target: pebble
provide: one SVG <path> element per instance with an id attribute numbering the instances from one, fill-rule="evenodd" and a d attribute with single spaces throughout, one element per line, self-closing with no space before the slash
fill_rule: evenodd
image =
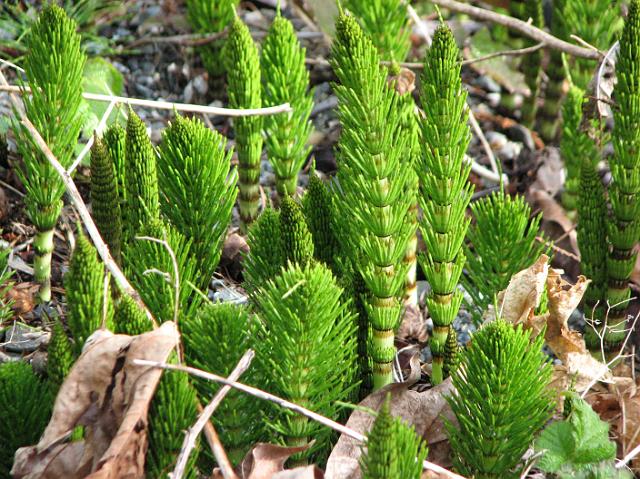
<path id="1" fill-rule="evenodd" d="M 495 108 L 500 104 L 501 100 L 501 94 L 496 92 L 492 92 L 494 93 L 488 93 L 487 96 L 487 100 L 491 107 Z"/>
<path id="2" fill-rule="evenodd" d="M 508 160 L 513 160 L 517 158 L 522 150 L 523 147 L 522 143 L 512 142 L 504 134 L 494 131 L 486 132 L 486 137 L 491 146 L 492 149 L 500 158 Z"/>
<path id="3" fill-rule="evenodd" d="M 5 330 L 5 337 L 3 347 L 4 351 L 8 353 L 13 353 L 26 354 L 35 351 L 42 345 L 48 344 L 50 334 L 46 332 L 32 328 L 21 323 L 15 323 Z"/>
<path id="4" fill-rule="evenodd" d="M 0 352 L 0 364 L 17 361 L 21 359 L 21 355 L 12 354 L 8 354 L 1 351 Z"/>
<path id="5" fill-rule="evenodd" d="M 475 82 L 476 85 L 489 93 L 501 93 L 501 88 L 499 84 L 491 78 L 485 75 L 482 75 L 477 78 Z"/>
<path id="6" fill-rule="evenodd" d="M 524 126 L 519 124 L 517 124 L 505 130 L 506 135 L 513 141 L 522 143 L 525 148 L 530 151 L 535 151 L 535 143 L 532 135 L 530 130 Z"/>

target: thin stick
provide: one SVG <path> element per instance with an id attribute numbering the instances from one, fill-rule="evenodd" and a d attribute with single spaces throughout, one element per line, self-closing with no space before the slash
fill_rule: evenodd
<path id="1" fill-rule="evenodd" d="M 135 240 L 148 241 L 159 244 L 165 248 L 169 254 L 172 262 L 173 272 L 174 301 L 173 316 L 173 322 L 177 324 L 178 320 L 179 307 L 180 289 L 179 270 L 177 260 L 173 250 L 166 239 L 162 240 L 160 239 L 148 236 L 136 236 Z M 152 272 L 156 272 L 156 270 L 149 270 Z M 166 231 L 165 233 L 165 238 L 166 238 Z"/>
<path id="2" fill-rule="evenodd" d="M 44 155 L 59 175 L 65 186 L 68 194 L 72 202 L 76 208 L 99 254 L 108 270 L 111 272 L 116 282 L 124 292 L 133 298 L 136 302 L 146 313 L 154 328 L 158 326 L 157 323 L 142 300 L 139 294 L 130 284 L 127 279 L 113 259 L 97 228 L 72 179 L 65 169 L 58 161 L 33 124 L 25 117 L 20 121 L 30 133 L 32 137 Z"/>
<path id="3" fill-rule="evenodd" d="M 186 372 L 192 375 L 227 385 L 263 400 L 273 402 L 284 408 L 291 410 L 305 416 L 349 437 L 361 442 L 365 441 L 366 437 L 362 434 L 332 420 L 312 411 L 274 395 L 256 388 L 224 378 L 220 376 L 191 367 L 174 365 L 156 361 L 133 359 L 132 364 L 140 366 L 144 366 Z M 448 478 L 455 479 L 465 479 L 465 478 L 429 461 L 423 461 L 423 468 L 440 474 Z"/>
<path id="4" fill-rule="evenodd" d="M 528 23 L 506 15 L 496 13 L 486 9 L 475 7 L 471 5 L 453 0 L 431 0 L 433 4 L 443 7 L 455 12 L 466 14 L 479 19 L 503 25 L 544 44 L 546 47 L 561 51 L 576 57 L 591 59 L 599 59 L 603 56 L 602 52 L 578 46 L 564 41 Z"/>
<path id="5" fill-rule="evenodd" d="M 195 446 L 197 437 L 208 422 L 210 418 L 224 398 L 232 388 L 225 384 L 216 394 L 199 416 L 195 424 L 186 433 L 174 472 L 169 474 L 170 479 L 181 479 L 184 473 L 190 453 Z M 237 381 L 240 377 L 249 367 L 255 355 L 254 351 L 249 348 L 242 357 L 227 379 L 233 381 Z M 225 454 L 223 458 L 216 455 L 216 461 L 220 467 L 224 477 L 228 479 L 237 477 L 234 472 L 233 468 Z"/>
<path id="6" fill-rule="evenodd" d="M 503 56 L 520 56 L 532 53 L 543 48 L 546 45 L 543 43 L 539 43 L 529 47 L 519 49 L 499 51 L 478 57 L 466 59 L 460 62 L 463 66 L 486 61 Z M 422 70 L 424 67 L 424 63 L 420 62 L 394 62 L 386 60 L 383 60 L 379 63 L 384 66 L 390 66 L 396 64 L 401 67 L 413 70 Z M 331 67 L 330 63 L 328 60 L 321 58 L 305 58 L 305 64 L 312 65 L 324 66 Z"/>
<path id="7" fill-rule="evenodd" d="M 486 153 L 493 172 L 497 175 L 499 175 L 499 172 L 495 156 L 488 141 L 481 128 L 471 108 L 469 108 L 469 121 L 473 129 L 481 143 Z"/>
<path id="8" fill-rule="evenodd" d="M 141 38 L 130 43 L 126 48 L 131 49 L 143 45 L 151 43 L 161 44 L 164 43 L 169 43 L 187 46 L 199 46 L 208 44 L 220 39 L 226 37 L 228 32 L 224 29 L 223 31 L 209 34 L 184 34 L 162 37 L 157 36 Z M 296 32 L 297 39 L 309 39 L 324 38 L 323 32 L 309 31 Z M 255 39 L 259 39 L 265 37 L 267 33 L 262 31 L 252 31 L 251 36 Z"/>
<path id="9" fill-rule="evenodd" d="M 415 10 L 410 3 L 407 3 L 406 7 L 409 15 L 411 19 L 420 32 L 429 48 L 431 46 L 432 40 L 430 35 L 424 24 L 419 16 Z"/>
<path id="10" fill-rule="evenodd" d="M 637 456 L 640 454 L 640 444 L 638 444 L 635 448 L 630 451 L 624 458 L 617 463 L 615 467 L 618 469 L 622 469 L 624 467 L 632 460 Z"/>
<path id="11" fill-rule="evenodd" d="M 519 49 L 500 51 L 474 58 L 466 59 L 461 62 L 462 65 L 467 65 L 480 62 L 486 61 L 497 57 L 506 56 L 519 56 L 524 55 L 535 52 L 543 48 L 546 45 L 542 42 L 535 45 L 528 47 Z"/>
<path id="12" fill-rule="evenodd" d="M 71 175 L 82 161 L 86 155 L 90 150 L 94 143 L 96 134 L 101 136 L 103 131 L 106 126 L 107 121 L 111 114 L 116 104 L 116 102 L 111 101 L 98 124 L 94 134 L 89 139 L 77 157 L 67 171 Z"/>
<path id="13" fill-rule="evenodd" d="M 106 102 L 120 103 L 135 106 L 140 106 L 158 109 L 172 110 L 207 114 L 232 117 L 255 116 L 264 116 L 293 111 L 288 103 L 271 107 L 251 109 L 234 109 L 191 104 L 167 102 L 166 101 L 139 99 L 112 95 L 108 95 L 84 92 L 82 95 L 84 99 Z M 27 87 L 23 88 L 15 85 L 0 85 L 0 91 L 22 94 L 31 90 Z"/>

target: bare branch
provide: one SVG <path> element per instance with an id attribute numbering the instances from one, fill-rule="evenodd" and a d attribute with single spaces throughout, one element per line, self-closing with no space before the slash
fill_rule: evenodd
<path id="1" fill-rule="evenodd" d="M 195 446 L 197 437 L 208 422 L 210 418 L 224 398 L 232 388 L 225 384 L 216 394 L 199 416 L 195 424 L 187 431 L 183 443 L 174 471 L 169 475 L 170 479 L 181 479 L 184 473 L 190 453 Z M 227 379 L 233 381 L 237 381 L 242 374 L 248 369 L 255 355 L 254 351 L 250 349 L 245 353 Z M 236 479 L 236 476 L 230 463 L 227 457 L 217 457 L 215 447 L 213 451 L 216 456 L 216 461 L 220 467 L 223 475 L 226 479 Z"/>
<path id="2" fill-rule="evenodd" d="M 262 390 L 209 373 L 195 368 L 184 366 L 175 365 L 154 361 L 135 359 L 131 363 L 140 366 L 144 366 L 186 372 L 192 375 L 227 385 L 263 400 L 273 402 L 284 408 L 289 409 L 318 422 L 332 429 L 356 440 L 362 442 L 366 439 L 364 435 L 317 413 Z M 429 470 L 438 473 L 447 478 L 454 479 L 465 479 L 464 477 L 450 471 L 438 465 L 425 460 L 423 463 L 423 469 Z"/>
<path id="3" fill-rule="evenodd" d="M 486 9 L 480 8 L 453 0 L 432 0 L 432 3 L 455 12 L 466 14 L 479 19 L 503 25 L 544 44 L 546 47 L 561 51 L 576 57 L 598 60 L 604 56 L 603 52 L 595 51 L 589 48 L 584 48 L 564 41 L 528 23 L 510 16 L 496 13 Z"/>
<path id="4" fill-rule="evenodd" d="M 291 112 L 292 110 L 288 103 L 271 107 L 251 109 L 234 109 L 191 104 L 169 102 L 165 101 L 141 99 L 84 92 L 82 95 L 84 99 L 112 103 L 123 104 L 160 109 L 181 111 L 232 117 L 255 116 L 263 116 Z M 31 90 L 13 85 L 0 85 L 0 91 L 4 91 L 16 94 L 22 94 Z"/>

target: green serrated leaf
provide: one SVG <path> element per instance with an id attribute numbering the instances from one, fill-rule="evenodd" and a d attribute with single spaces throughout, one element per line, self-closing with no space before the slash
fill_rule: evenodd
<path id="1" fill-rule="evenodd" d="M 568 422 L 562 421 L 553 423 L 543 431 L 536 443 L 536 451 L 546 451 L 537 464 L 540 469 L 550 472 L 560 470 L 562 466 L 570 457 L 575 448 L 574 439 L 572 434 L 573 430 L 572 426 Z"/>
<path id="2" fill-rule="evenodd" d="M 616 452 L 616 444 L 608 438 L 609 425 L 600 419 L 587 402 L 574 395 L 570 398 L 572 413 L 566 421 L 553 423 L 543 431 L 535 444 L 535 451 L 544 453 L 537 465 L 542 471 L 560 473 L 560 475 L 569 474 L 565 477 L 575 477 L 575 473 L 595 470 L 599 463 L 614 460 Z M 592 477 L 588 475 L 584 477 Z"/>

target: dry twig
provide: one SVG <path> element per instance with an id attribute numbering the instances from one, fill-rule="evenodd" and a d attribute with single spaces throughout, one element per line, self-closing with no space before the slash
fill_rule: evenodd
<path id="1" fill-rule="evenodd" d="M 197 437 L 205 426 L 214 412 L 231 389 L 230 385 L 224 385 L 216 394 L 208 405 L 203 409 L 196 422 L 186 433 L 180 453 L 174 471 L 169 475 L 170 479 L 181 479 L 184 473 L 190 453 L 195 446 Z M 255 355 L 254 350 L 248 350 L 242 357 L 234 369 L 227 378 L 232 381 L 237 381 L 242 374 L 248 369 Z M 215 447 L 213 451 L 217 462 L 225 479 L 237 479 L 232 467 L 223 451 L 223 457 L 218 457 Z"/>
<path id="2" fill-rule="evenodd" d="M 83 98 L 97 101 L 146 107 L 160 109 L 180 111 L 198 113 L 231 117 L 254 116 L 265 116 L 274 114 L 292 112 L 290 105 L 287 103 L 270 107 L 251 109 L 234 109 L 191 104 L 167 102 L 168 101 L 150 100 L 83 92 Z M 6 85 L 0 85 L 0 91 L 4 91 L 17 94 L 22 94 L 30 91 L 29 88 L 24 88 L 14 85 Z"/>
<path id="3" fill-rule="evenodd" d="M 458 13 L 462 13 L 479 19 L 503 25 L 544 44 L 546 47 L 561 51 L 576 57 L 591 59 L 599 59 L 603 56 L 602 52 L 578 46 L 564 41 L 528 23 L 510 16 L 496 13 L 492 11 L 456 1 L 457 0 L 432 0 L 432 3 L 439 6 Z"/>
<path id="4" fill-rule="evenodd" d="M 185 372 L 189 374 L 232 387 L 263 400 L 273 402 L 284 408 L 289 409 L 318 422 L 332 429 L 356 440 L 362 442 L 366 439 L 364 435 L 317 413 L 262 390 L 210 373 L 191 367 L 168 364 L 161 362 L 137 359 L 133 359 L 132 363 L 139 366 L 151 367 Z M 450 471 L 438 465 L 425 460 L 423 463 L 423 469 L 435 472 L 446 478 L 453 479 L 465 479 L 464 477 Z"/>

